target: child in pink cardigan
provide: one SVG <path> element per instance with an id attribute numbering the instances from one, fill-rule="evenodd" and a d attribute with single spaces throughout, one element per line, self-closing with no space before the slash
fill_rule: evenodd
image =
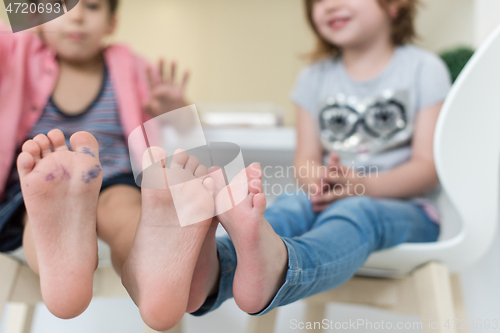
<path id="1" fill-rule="evenodd" d="M 0 25 L 0 191 L 0 252 L 10 252 L 23 245 L 28 263 L 40 277 L 43 298 L 48 309 L 59 318 L 74 318 L 86 309 L 92 297 L 93 274 L 97 264 L 97 236 L 110 245 L 113 265 L 120 275 L 132 247 L 141 216 L 148 213 L 141 201 L 141 193 L 134 180 L 126 140 L 131 132 L 146 121 L 163 113 L 185 106 L 184 91 L 188 76 L 187 72 L 180 83 L 175 81 L 175 63 L 168 78 L 163 73 L 163 61 L 159 70 L 154 70 L 123 46 L 113 45 L 103 49 L 102 40 L 115 29 L 117 0 L 80 0 L 77 6 L 66 14 L 31 31 L 13 34 Z M 135 286 L 127 285 L 129 291 L 144 315 L 155 309 L 138 296 L 139 292 Z M 142 151 L 132 143 L 130 155 L 141 157 Z M 134 262 L 128 264 L 128 272 L 134 272 Z M 131 276 L 139 281 L 147 277 Z M 175 304 L 184 313 L 185 307 Z M 19 153 L 16 169 L 15 155 Z"/>

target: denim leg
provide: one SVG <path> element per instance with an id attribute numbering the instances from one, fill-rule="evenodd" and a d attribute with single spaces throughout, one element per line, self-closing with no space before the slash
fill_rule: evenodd
<path id="1" fill-rule="evenodd" d="M 281 200 L 268 209 L 265 216 L 286 245 L 288 252 L 288 269 L 285 282 L 266 309 L 256 315 L 263 315 L 278 306 L 282 306 L 321 292 L 335 288 L 350 279 L 363 264 L 372 252 L 395 246 L 404 242 L 435 242 L 439 234 L 439 226 L 431 220 L 419 206 L 412 202 L 400 200 L 374 199 L 367 197 L 356 197 L 344 199 L 334 203 L 319 215 L 312 212 L 311 206 L 306 197 L 294 196 L 293 199 Z M 236 253 L 229 237 L 218 238 L 218 247 L 221 269 L 225 274 L 221 276 L 218 294 L 207 301 L 194 315 L 202 315 L 219 307 L 224 301 L 232 296 L 232 283 L 236 266 Z"/>
<path id="2" fill-rule="evenodd" d="M 271 225 L 277 234 L 284 237 L 292 237 L 299 236 L 308 231 L 312 226 L 316 220 L 318 214 L 314 213 L 311 203 L 307 196 L 298 194 L 300 195 L 285 195 L 277 198 L 271 207 L 267 208 L 264 216 Z M 217 247 L 221 273 L 218 294 L 207 298 L 207 299 L 200 309 L 191 314 L 195 316 L 200 316 L 216 309 L 226 300 L 233 297 L 232 287 L 237 261 L 235 249 L 228 235 L 217 238 Z"/>
<path id="3" fill-rule="evenodd" d="M 436 241 L 439 233 L 439 226 L 431 220 L 419 206 L 409 201 L 373 199 L 366 197 L 354 197 L 341 200 L 333 204 L 318 216 L 311 230 L 298 237 L 282 237 L 288 249 L 289 263 L 285 282 L 267 308 L 256 315 L 265 314 L 278 306 L 282 306 L 321 292 L 335 288 L 350 279 L 363 264 L 372 252 L 394 246 L 404 242 L 431 242 Z"/>
<path id="4" fill-rule="evenodd" d="M 278 197 L 271 207 L 267 208 L 264 217 L 270 224 L 275 232 L 282 237 L 294 237 L 299 236 L 310 230 L 318 217 L 319 214 L 315 213 L 313 210 L 311 202 L 305 194 L 298 194 L 294 195 L 285 195 Z"/>

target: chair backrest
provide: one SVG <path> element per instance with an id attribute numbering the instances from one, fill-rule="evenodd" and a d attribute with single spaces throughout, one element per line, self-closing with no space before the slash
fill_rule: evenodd
<path id="1" fill-rule="evenodd" d="M 462 224 L 460 231 L 452 238 L 433 243 L 407 243 L 388 250 L 372 254 L 364 267 L 405 272 L 430 260 L 442 261 L 453 271 L 458 271 L 471 265 L 484 255 L 496 234 L 498 220 L 500 167 L 500 25 L 478 50 L 464 69 L 453 86 L 441 111 L 435 133 L 434 146 L 435 161 L 442 188 L 457 212 Z"/>
<path id="2" fill-rule="evenodd" d="M 443 107 L 437 125 L 434 144 L 436 168 L 443 188 L 461 218 L 462 226 L 460 233 L 448 242 L 455 247 L 455 267 L 465 267 L 472 264 L 481 257 L 492 243 L 498 223 L 500 159 L 500 25 L 471 59 L 455 83 Z"/>

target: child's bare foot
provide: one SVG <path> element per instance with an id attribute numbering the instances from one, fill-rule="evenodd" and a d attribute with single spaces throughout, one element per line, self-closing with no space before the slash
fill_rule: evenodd
<path id="1" fill-rule="evenodd" d="M 217 246 L 216 233 L 219 222 L 218 217 L 214 217 L 210 227 L 206 235 L 196 264 L 191 283 L 188 306 L 185 312 L 191 313 L 196 311 L 201 307 L 208 297 L 216 293 L 218 289 L 220 274 L 220 268 L 219 259 L 217 253 Z M 208 171 L 210 177 L 214 180 L 215 188 L 214 196 L 217 196 L 226 186 L 225 175 L 223 169 L 213 167 Z"/>
<path id="2" fill-rule="evenodd" d="M 216 292 L 219 284 L 219 279 L 220 269 L 219 260 L 217 254 L 217 248 L 216 233 L 219 222 L 218 218 L 215 216 L 206 235 L 194 270 L 190 288 L 190 291 L 188 305 L 186 309 L 186 313 L 190 313 L 194 312 L 200 308 L 208 297 Z"/>
<path id="3" fill-rule="evenodd" d="M 72 151 L 68 150 L 63 133 L 59 130 L 53 130 L 46 135 L 39 135 L 25 143 L 17 161 L 17 165 L 30 228 L 35 246 L 38 263 L 33 263 L 34 269 L 39 271 L 42 294 L 47 308 L 58 318 L 73 318 L 82 313 L 90 303 L 92 295 L 93 274 L 97 264 L 96 212 L 99 192 L 102 181 L 102 172 L 98 156 L 99 152 L 98 143 L 92 135 L 86 132 L 79 132 L 73 135 L 70 140 Z"/>
<path id="4" fill-rule="evenodd" d="M 213 198 L 214 184 L 212 178 L 206 178 L 207 171 L 205 167 L 201 166 L 196 158 L 188 155 L 186 151 L 177 151 L 173 157 L 170 168 L 165 168 L 166 154 L 161 148 L 153 147 L 144 156 L 142 198 L 142 211 L 141 218 L 130 254 L 123 268 L 122 281 L 140 310 L 143 320 L 152 328 L 159 331 L 171 329 L 179 323 L 186 311 L 193 272 L 201 247 L 211 223 L 214 211 L 214 202 Z M 181 220 L 202 221 L 189 226 L 181 227 Z M 167 179 L 170 186 L 174 182 L 182 184 L 168 190 Z M 151 166 L 150 155 L 155 162 L 162 161 Z"/>
<path id="5" fill-rule="evenodd" d="M 262 191 L 262 172 L 259 164 L 253 164 L 234 178 L 228 187 L 231 191 L 221 191 L 216 198 L 216 207 L 227 206 L 227 192 L 232 193 L 233 197 L 239 196 L 246 191 L 247 197 L 234 208 L 218 215 L 219 220 L 228 233 L 235 247 L 237 258 L 237 265 L 233 285 L 233 296 L 239 308 L 248 313 L 257 313 L 263 310 L 271 301 L 285 280 L 288 264 L 288 255 L 286 247 L 282 240 L 274 231 L 271 226 L 263 217 L 266 207 L 266 199 Z M 249 184 L 244 180 L 246 176 Z"/>

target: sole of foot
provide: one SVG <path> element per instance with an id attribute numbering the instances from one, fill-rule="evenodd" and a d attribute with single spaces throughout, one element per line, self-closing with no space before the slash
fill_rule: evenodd
<path id="1" fill-rule="evenodd" d="M 216 231 L 220 221 L 215 216 L 208 231 L 202 246 L 193 275 L 190 291 L 190 295 L 188 305 L 186 312 L 191 313 L 199 309 L 204 303 L 208 296 L 214 295 L 218 291 L 218 287 L 220 278 L 220 266 L 217 251 Z M 214 197 L 226 188 L 226 176 L 223 169 L 216 167 L 209 168 L 209 176 L 214 180 L 215 188 Z"/>
<path id="2" fill-rule="evenodd" d="M 264 218 L 266 206 L 266 198 L 262 186 L 262 170 L 258 164 L 252 164 L 235 177 L 227 187 L 228 191 L 221 191 L 215 201 L 216 207 L 224 207 L 225 212 L 219 214 L 218 218 L 230 237 L 235 247 L 237 258 L 237 265 L 233 285 L 233 296 L 240 309 L 248 313 L 257 313 L 263 310 L 271 301 L 285 280 L 288 264 L 288 256 L 286 247 L 283 241 L 274 231 L 271 226 Z M 239 200 L 232 200 L 235 204 L 234 208 L 227 210 L 229 200 L 228 193 Z"/>
<path id="3" fill-rule="evenodd" d="M 57 317 L 65 319 L 76 317 L 87 308 L 92 298 L 93 275 L 97 264 L 97 245 L 96 220 L 98 196 L 102 182 L 102 170 L 99 161 L 99 148 L 96 139 L 88 132 L 78 132 L 70 138 L 72 151 L 68 150 L 63 133 L 58 130 L 54 130 L 45 135 L 39 135 L 25 143 L 19 156 L 17 162 L 23 196 L 38 261 L 36 269 L 39 273 L 42 295 L 47 308 Z"/>
<path id="4" fill-rule="evenodd" d="M 142 204 L 141 218 L 130 254 L 122 270 L 122 282 L 139 308 L 143 321 L 154 330 L 163 331 L 171 329 L 179 323 L 187 309 L 191 281 L 199 253 L 214 215 L 214 181 L 207 176 L 207 169 L 199 163 L 196 158 L 181 150 L 175 152 L 169 168 L 164 167 L 168 156 L 162 148 L 152 147 L 144 155 L 143 163 Z M 181 227 L 182 222 L 189 222 L 194 224 Z"/>

